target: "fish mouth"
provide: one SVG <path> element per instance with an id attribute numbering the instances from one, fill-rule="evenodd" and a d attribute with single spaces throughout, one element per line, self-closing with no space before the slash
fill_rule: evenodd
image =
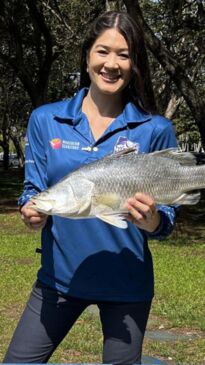
<path id="1" fill-rule="evenodd" d="M 30 199 L 30 202 L 34 204 L 33 205 L 29 205 L 29 208 L 33 209 L 35 211 L 50 215 L 56 214 L 54 215 L 56 215 L 68 217 L 72 217 L 76 215 L 78 215 L 80 207 L 79 204 L 78 204 L 74 206 L 65 213 L 62 212 L 62 206 L 58 204 L 58 200 L 53 199 L 49 199 L 45 197 L 41 197 L 37 195 Z"/>
<path id="2" fill-rule="evenodd" d="M 31 205 L 28 207 L 36 211 L 48 213 L 51 212 L 55 203 L 55 200 L 48 200 L 35 196 L 37 197 L 32 197 L 30 200 L 31 203 L 33 203 L 33 205 Z"/>

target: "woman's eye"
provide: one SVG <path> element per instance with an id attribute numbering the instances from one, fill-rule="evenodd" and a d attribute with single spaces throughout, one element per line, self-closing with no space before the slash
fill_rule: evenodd
<path id="1" fill-rule="evenodd" d="M 125 53 L 121 54 L 120 55 L 119 54 L 120 58 L 125 59 L 129 59 L 129 55 L 127 54 L 123 54 Z"/>
<path id="2" fill-rule="evenodd" d="M 98 53 L 102 55 L 106 55 L 107 53 L 107 51 L 105 50 L 98 50 Z"/>

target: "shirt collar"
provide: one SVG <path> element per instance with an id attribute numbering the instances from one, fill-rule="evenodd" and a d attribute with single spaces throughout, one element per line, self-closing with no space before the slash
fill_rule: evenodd
<path id="1" fill-rule="evenodd" d="M 74 125 L 78 124 L 82 117 L 82 109 L 81 111 L 82 103 L 84 98 L 87 94 L 88 90 L 87 88 L 83 88 L 69 100 L 66 103 L 60 104 L 59 108 L 56 111 L 54 115 L 55 119 L 64 120 L 68 120 Z M 130 102 L 126 104 L 126 105 L 121 115 L 118 116 L 117 119 L 122 125 L 126 125 L 130 123 L 142 123 L 151 119 L 151 114 L 142 110 Z"/>

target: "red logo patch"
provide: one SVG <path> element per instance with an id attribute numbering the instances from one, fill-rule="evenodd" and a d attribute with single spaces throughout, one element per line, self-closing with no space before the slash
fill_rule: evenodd
<path id="1" fill-rule="evenodd" d="M 52 139 L 50 142 L 52 148 L 55 149 L 60 149 L 62 146 L 62 140 L 58 138 L 54 138 L 56 139 Z"/>

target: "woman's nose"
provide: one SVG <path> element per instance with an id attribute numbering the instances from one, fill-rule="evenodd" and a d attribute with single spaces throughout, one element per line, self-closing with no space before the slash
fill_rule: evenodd
<path id="1" fill-rule="evenodd" d="M 104 65 L 104 66 L 108 68 L 117 69 L 119 66 L 117 62 L 117 58 L 116 55 L 112 54 L 109 54 L 106 59 L 106 61 Z"/>

